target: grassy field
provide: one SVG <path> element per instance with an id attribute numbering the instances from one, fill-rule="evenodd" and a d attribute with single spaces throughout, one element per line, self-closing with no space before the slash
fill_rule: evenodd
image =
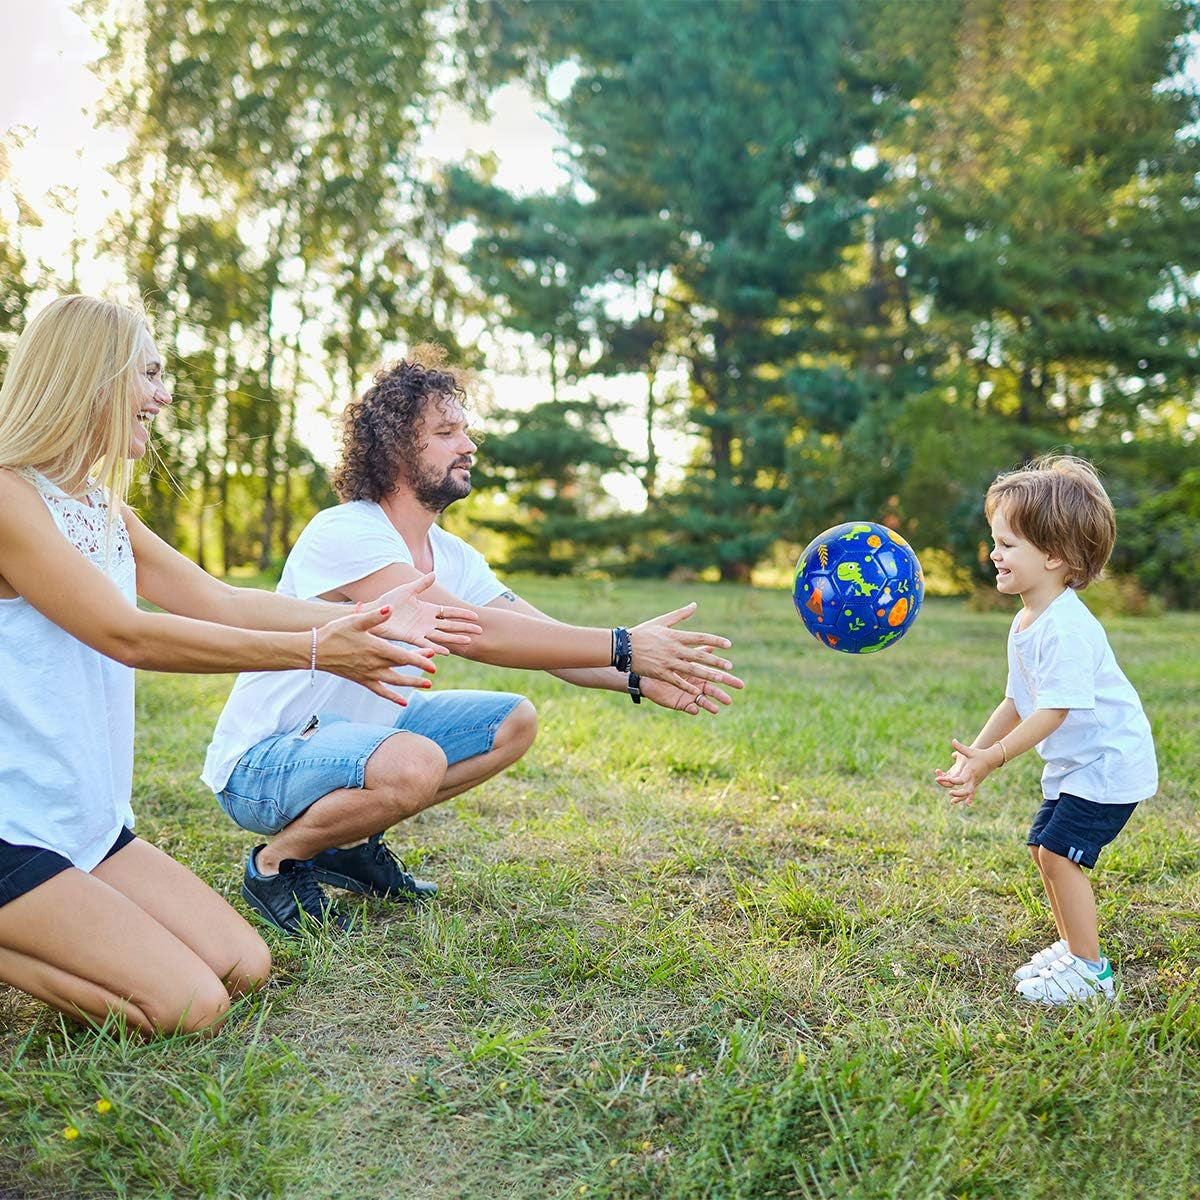
<path id="1" fill-rule="evenodd" d="M 439 684 L 524 690 L 538 706 L 542 732 L 527 759 L 503 777 L 396 830 L 391 842 L 444 888 L 428 908 L 371 902 L 361 935 L 293 944 L 270 934 L 278 972 L 214 1040 L 145 1044 L 65 1027 L 47 1009 L 0 987 L 0 1196 L 340 1197 L 897 1197 L 1200 1197 L 1200 836 L 1195 811 L 1200 753 L 1199 616 L 1107 620 L 1111 641 L 1154 722 L 1163 782 L 1095 872 L 1103 942 L 1124 987 L 1120 1009 L 1038 1012 L 1014 1000 L 1009 972 L 1054 936 L 1022 839 L 1038 797 L 1034 755 L 993 776 L 970 811 L 952 809 L 931 780 L 953 734 L 971 738 L 1002 693 L 1007 616 L 932 600 L 903 643 L 862 660 L 824 650 L 804 632 L 784 593 L 726 587 L 527 582 L 517 588 L 540 607 L 582 621 L 635 620 L 697 597 L 701 627 L 730 633 L 746 693 L 719 718 L 682 718 L 537 676 L 449 663 Z M 231 826 L 195 777 L 228 680 L 145 676 L 140 681 L 138 829 L 234 897 L 250 838 Z"/>

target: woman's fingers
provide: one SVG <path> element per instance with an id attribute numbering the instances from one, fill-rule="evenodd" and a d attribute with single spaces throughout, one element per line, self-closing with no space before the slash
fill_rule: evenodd
<path id="1" fill-rule="evenodd" d="M 437 628 L 444 630 L 457 630 L 461 629 L 466 632 L 482 633 L 482 627 L 478 622 L 478 615 L 475 611 L 465 608 L 437 605 L 435 616 Z M 427 601 L 432 604 L 435 602 Z"/>
<path id="2" fill-rule="evenodd" d="M 435 583 L 435 572 L 429 572 L 417 578 L 396 588 L 393 592 L 402 593 L 410 597 L 417 597 Z"/>

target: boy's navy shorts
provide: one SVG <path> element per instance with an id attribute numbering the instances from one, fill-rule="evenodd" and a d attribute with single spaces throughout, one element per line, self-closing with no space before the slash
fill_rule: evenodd
<path id="1" fill-rule="evenodd" d="M 11 843 L 0 839 L 0 906 L 11 902 L 62 872 L 70 869 L 74 866 L 66 857 L 54 851 L 43 848 Z M 104 857 L 108 858 L 133 841 L 135 836 L 129 828 L 124 827 Z"/>
<path id="2" fill-rule="evenodd" d="M 1035 816 L 1027 838 L 1027 845 L 1038 845 L 1083 867 L 1093 868 L 1101 849 L 1112 841 L 1128 822 L 1137 804 L 1099 804 L 1065 792 L 1055 799 L 1045 799 Z"/>

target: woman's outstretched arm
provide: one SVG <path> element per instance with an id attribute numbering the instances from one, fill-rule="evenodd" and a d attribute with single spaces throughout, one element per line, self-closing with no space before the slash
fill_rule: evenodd
<path id="1" fill-rule="evenodd" d="M 130 604 L 111 580 L 85 558 L 62 536 L 36 489 L 8 470 L 0 470 L 0 568 L 1 596 L 17 594 L 79 641 L 126 665 L 151 670 L 202 673 L 224 673 L 245 670 L 303 669 L 312 666 L 313 638 L 311 628 L 291 632 L 234 628 L 169 613 L 147 613 Z M 398 686 L 427 686 L 426 680 L 397 672 L 402 666 L 432 673 L 431 650 L 417 651 L 375 635 L 391 614 L 383 606 L 325 621 L 316 627 L 316 667 L 348 678 L 389 699 L 398 699 L 389 689 Z M 324 612 L 339 612 L 334 606 L 320 606 Z"/>

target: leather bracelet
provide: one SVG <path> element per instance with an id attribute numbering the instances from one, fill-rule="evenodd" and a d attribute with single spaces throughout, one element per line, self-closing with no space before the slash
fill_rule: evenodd
<path id="1" fill-rule="evenodd" d="M 628 629 L 616 626 L 613 630 L 613 651 L 612 666 L 622 673 L 629 673 L 632 669 L 632 640 Z"/>
<path id="2" fill-rule="evenodd" d="M 633 704 L 641 704 L 643 694 L 640 688 L 641 676 L 630 670 L 627 677 L 627 691 Z"/>

